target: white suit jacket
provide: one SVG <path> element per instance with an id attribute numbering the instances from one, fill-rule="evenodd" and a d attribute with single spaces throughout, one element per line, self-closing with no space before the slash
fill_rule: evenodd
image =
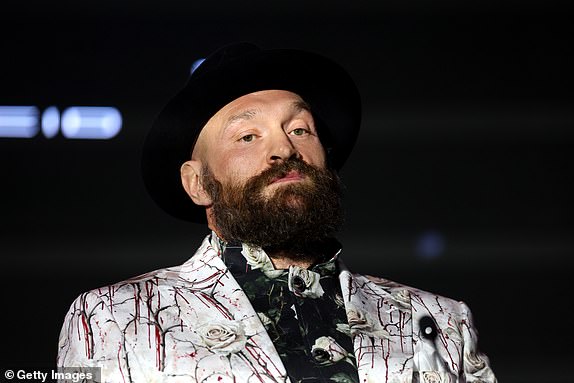
<path id="1" fill-rule="evenodd" d="M 81 294 L 72 304 L 61 329 L 57 365 L 61 367 L 100 367 L 103 382 L 236 382 L 289 382 L 286 371 L 262 322 L 242 290 L 221 259 L 219 246 L 208 235 L 193 257 L 181 266 L 163 269 L 129 280 Z M 341 265 L 340 281 L 361 383 L 390 382 L 497 382 L 486 356 L 477 351 L 477 336 L 468 307 L 464 303 L 378 278 L 353 274 Z"/>

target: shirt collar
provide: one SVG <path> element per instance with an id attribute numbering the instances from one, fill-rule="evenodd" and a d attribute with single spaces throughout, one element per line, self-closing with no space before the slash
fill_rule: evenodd
<path id="1" fill-rule="evenodd" d="M 237 272 L 246 272 L 258 269 L 269 277 L 274 278 L 289 272 L 289 270 L 281 270 L 275 269 L 271 260 L 267 254 L 263 249 L 243 243 L 238 243 L 226 242 L 218 237 L 216 233 L 212 230 L 210 241 L 212 246 L 222 257 L 225 264 L 231 269 L 234 275 Z M 342 250 L 340 243 L 333 239 L 327 243 L 325 247 L 327 253 L 333 254 L 331 258 L 316 264 L 308 269 L 323 276 L 332 275 L 336 274 L 337 270 L 337 259 Z M 236 255 L 241 254 L 243 259 L 237 259 Z"/>

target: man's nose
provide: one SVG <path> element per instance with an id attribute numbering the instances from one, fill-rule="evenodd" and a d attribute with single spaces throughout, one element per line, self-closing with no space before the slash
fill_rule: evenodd
<path id="1" fill-rule="evenodd" d="M 283 131 L 276 133 L 271 137 L 269 146 L 268 159 L 268 163 L 274 163 L 280 161 L 284 161 L 295 157 L 299 157 L 300 155 L 298 151 L 295 147 L 287 134 Z"/>

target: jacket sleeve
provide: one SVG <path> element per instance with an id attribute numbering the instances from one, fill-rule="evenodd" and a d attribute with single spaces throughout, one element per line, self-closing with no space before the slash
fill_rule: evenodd
<path id="1" fill-rule="evenodd" d="M 461 319 L 460 323 L 463 340 L 463 372 L 467 382 L 475 382 L 496 383 L 497 380 L 490 366 L 489 360 L 487 356 L 478 350 L 478 335 L 477 330 L 473 322 L 473 317 L 469 308 L 464 302 L 460 302 L 461 310 Z"/>
<path id="2" fill-rule="evenodd" d="M 65 318 L 60 334 L 58 347 L 57 362 L 58 369 L 63 372 L 74 372 L 89 373 L 101 376 L 101 382 L 118 382 L 131 381 L 130 371 L 126 355 L 125 344 L 122 332 L 109 307 L 106 303 L 105 297 L 93 292 L 87 292 L 80 295 L 72 304 Z M 64 378 L 58 382 L 67 382 Z M 95 381 L 100 381 L 96 377 Z"/>

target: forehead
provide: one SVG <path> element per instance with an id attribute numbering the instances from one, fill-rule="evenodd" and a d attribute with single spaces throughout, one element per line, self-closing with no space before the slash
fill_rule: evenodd
<path id="1" fill-rule="evenodd" d="M 301 97 L 293 92 L 281 90 L 265 90 L 247 94 L 236 99 L 227 104 L 214 114 L 210 120 L 218 119 L 227 122 L 243 116 L 248 117 L 255 115 L 263 109 L 284 108 L 289 108 L 300 109 L 305 103 Z M 206 127 L 210 124 L 208 123 Z"/>

